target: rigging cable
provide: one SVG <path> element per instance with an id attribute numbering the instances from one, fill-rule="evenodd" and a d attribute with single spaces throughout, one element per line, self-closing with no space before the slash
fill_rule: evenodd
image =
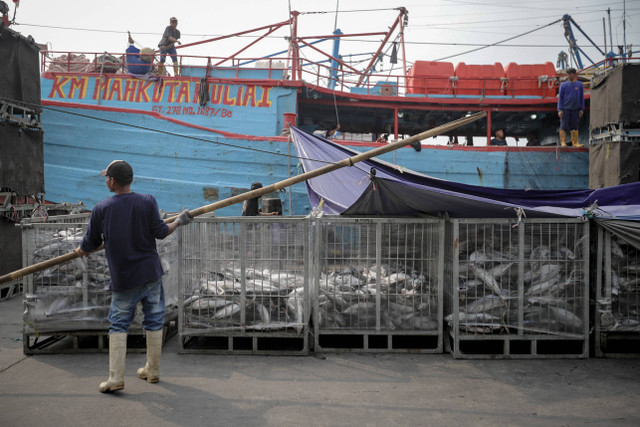
<path id="1" fill-rule="evenodd" d="M 486 48 L 495 46 L 500 44 L 504 42 L 512 40 L 534 32 L 547 27 L 558 23 L 562 21 L 562 18 L 552 22 L 546 25 L 529 31 L 497 42 L 481 47 L 463 52 L 457 54 L 451 55 L 434 60 L 436 61 L 440 61 L 451 58 L 463 55 L 481 50 Z"/>

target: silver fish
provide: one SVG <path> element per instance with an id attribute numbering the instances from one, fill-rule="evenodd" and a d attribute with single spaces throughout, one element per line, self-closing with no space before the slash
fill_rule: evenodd
<path id="1" fill-rule="evenodd" d="M 570 328 L 580 329 L 582 327 L 583 323 L 582 319 L 570 311 L 562 308 L 550 306 L 548 307 L 551 314 L 556 320 L 564 324 Z"/>
<path id="2" fill-rule="evenodd" d="M 227 300 L 219 298 L 207 298 L 197 297 L 199 298 L 191 302 L 191 308 L 194 310 L 199 310 L 216 309 L 227 306 L 230 302 Z"/>
<path id="3" fill-rule="evenodd" d="M 527 296 L 541 295 L 546 292 L 558 283 L 558 278 L 557 276 L 553 278 L 544 282 L 538 283 L 529 287 L 524 294 Z"/>
<path id="4" fill-rule="evenodd" d="M 232 304 L 228 304 L 223 308 L 217 311 L 213 317 L 214 317 L 214 319 L 218 320 L 230 317 L 237 313 L 241 312 L 241 307 L 239 304 L 235 303 L 230 303 Z"/>
<path id="5" fill-rule="evenodd" d="M 477 300 L 470 304 L 466 306 L 461 306 L 459 309 L 467 313 L 477 313 L 491 311 L 497 308 L 504 307 L 506 306 L 506 301 L 501 297 L 491 294 Z"/>
<path id="6" fill-rule="evenodd" d="M 375 302 L 360 302 L 350 306 L 341 312 L 344 314 L 352 315 L 371 310 L 373 310 L 377 307 Z"/>
<path id="7" fill-rule="evenodd" d="M 487 271 L 479 267 L 475 266 L 471 266 L 471 269 L 477 278 L 480 279 L 489 290 L 496 295 L 500 296 L 502 299 L 502 291 L 498 283 L 495 279 L 493 275 L 492 275 Z"/>
<path id="8" fill-rule="evenodd" d="M 495 277 L 500 277 L 502 276 L 509 271 L 511 267 L 516 263 L 513 262 L 508 262 L 510 263 L 500 264 L 488 270 L 489 274 L 490 274 Z"/>

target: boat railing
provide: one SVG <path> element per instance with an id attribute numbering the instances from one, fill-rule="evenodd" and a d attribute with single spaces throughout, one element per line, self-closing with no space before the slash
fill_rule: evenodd
<path id="1" fill-rule="evenodd" d="M 556 97 L 559 85 L 564 78 L 561 74 L 526 77 L 482 77 L 449 75 L 431 76 L 412 76 L 380 71 L 369 72 L 365 76 L 357 69 L 342 64 L 337 68 L 332 68 L 331 63 L 302 58 L 296 74 L 292 73 L 292 57 L 227 58 L 208 56 L 177 55 L 181 77 L 200 78 L 204 77 L 249 80 L 277 80 L 300 81 L 311 87 L 360 95 L 390 97 L 398 97 L 472 99 L 531 99 Z M 139 54 L 99 52 L 41 51 L 41 72 L 115 74 L 127 74 L 127 57 Z M 610 68 L 620 63 L 621 59 L 607 59 L 598 64 L 601 68 Z M 625 61 L 638 63 L 638 58 L 630 58 Z M 593 68 L 587 72 L 593 73 Z"/>

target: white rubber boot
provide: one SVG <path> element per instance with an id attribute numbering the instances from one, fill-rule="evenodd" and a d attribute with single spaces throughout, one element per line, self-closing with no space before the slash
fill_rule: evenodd
<path id="1" fill-rule="evenodd" d="M 163 339 L 163 330 L 161 329 L 157 331 L 146 331 L 147 355 L 147 360 L 145 366 L 137 370 L 137 376 L 142 379 L 146 379 L 150 383 L 157 383 L 159 380 L 159 368 Z"/>
<path id="2" fill-rule="evenodd" d="M 125 363 L 127 343 L 127 333 L 114 333 L 109 335 L 109 377 L 107 381 L 100 384 L 99 391 L 103 393 L 107 392 L 111 392 L 124 389 L 124 379 Z"/>

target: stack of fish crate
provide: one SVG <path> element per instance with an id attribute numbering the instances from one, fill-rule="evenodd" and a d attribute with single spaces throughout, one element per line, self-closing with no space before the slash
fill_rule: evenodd
<path id="1" fill-rule="evenodd" d="M 443 328 L 444 221 L 433 219 L 395 218 L 356 218 L 327 216 L 318 219 L 316 226 L 317 264 L 314 272 L 313 301 L 314 351 L 322 351 L 442 353 Z"/>
<path id="2" fill-rule="evenodd" d="M 445 345 L 455 358 L 586 358 L 589 354 L 589 224 L 579 219 L 458 219 L 447 222 L 447 249 L 445 302 L 448 331 Z"/>
<path id="3" fill-rule="evenodd" d="M 613 233 L 599 225 L 598 230 L 596 295 L 595 332 L 595 352 L 597 357 L 638 357 L 640 353 L 640 250 L 624 238 L 624 233 Z"/>
<path id="4" fill-rule="evenodd" d="M 87 257 L 77 258 L 70 262 L 49 268 L 26 277 L 24 301 L 23 330 L 24 354 L 96 352 L 108 351 L 107 339 L 109 324 L 107 317 L 111 301 L 111 292 L 109 288 L 110 275 L 104 251 L 99 251 Z M 86 231 L 89 214 L 64 215 L 57 218 L 49 217 L 47 222 L 28 221 L 22 224 L 23 265 L 32 265 L 73 251 L 80 243 Z M 177 329 L 175 325 L 171 329 L 171 323 L 177 322 L 177 268 L 178 248 L 176 236 L 170 236 L 158 243 L 158 250 L 166 274 L 163 278 L 166 304 L 165 323 L 165 340 Z M 129 352 L 145 352 L 142 324 L 142 314 L 140 308 L 130 329 Z"/>
<path id="5" fill-rule="evenodd" d="M 180 353 L 190 353 L 302 355 L 309 353 L 308 336 L 308 325 L 310 309 L 309 294 L 310 219 L 303 217 L 257 217 L 232 218 L 197 218 L 189 226 L 178 228 L 180 243 L 180 302 L 179 317 Z"/>

